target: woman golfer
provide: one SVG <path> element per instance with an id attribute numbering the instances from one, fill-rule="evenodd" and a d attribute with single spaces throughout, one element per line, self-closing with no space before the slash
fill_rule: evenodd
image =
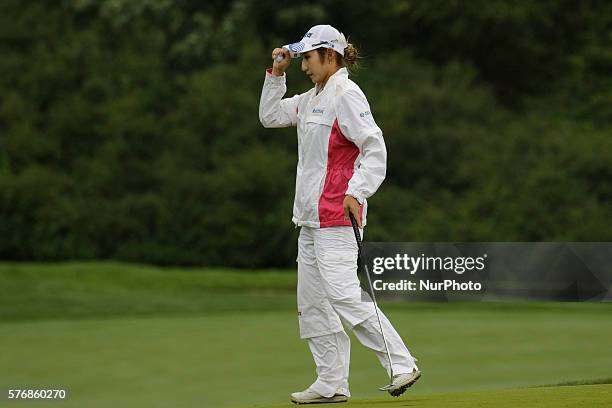
<path id="1" fill-rule="evenodd" d="M 343 324 L 350 328 L 361 343 L 374 351 L 386 371 L 394 374 L 390 385 L 384 388 L 392 395 L 399 396 L 421 376 L 411 355 L 397 332 L 382 312 L 378 311 L 390 355 L 386 351 L 374 304 L 363 300 L 356 272 L 358 251 L 348 212 L 353 214 L 360 228 L 366 226 L 367 198 L 373 195 L 386 176 L 386 149 L 381 130 L 375 122 L 367 100 L 360 88 L 349 78 L 347 69 L 357 61 L 357 50 L 347 42 L 343 34 L 330 25 L 317 25 L 309 30 L 301 41 L 272 51 L 273 67 L 267 70 L 259 107 L 260 122 L 267 128 L 297 126 L 298 156 L 293 222 L 301 227 L 298 242 L 298 277 L 297 298 L 300 336 L 307 341 L 316 365 L 317 380 L 304 391 L 292 393 L 291 400 L 296 403 L 344 402 L 350 395 L 348 382 L 350 354 L 350 340 L 343 328 Z M 302 56 L 301 69 L 316 85 L 305 93 L 282 99 L 287 89 L 285 71 L 294 56 Z"/>

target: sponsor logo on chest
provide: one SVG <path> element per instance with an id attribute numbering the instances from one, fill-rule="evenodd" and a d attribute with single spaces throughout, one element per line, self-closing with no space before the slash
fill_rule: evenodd
<path id="1" fill-rule="evenodd" d="M 325 110 L 325 108 L 320 108 L 316 107 L 318 108 L 313 108 L 311 113 L 313 114 L 311 115 L 322 116 Z"/>

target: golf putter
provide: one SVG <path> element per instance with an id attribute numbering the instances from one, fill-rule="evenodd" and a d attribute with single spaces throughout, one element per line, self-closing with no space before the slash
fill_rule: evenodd
<path id="1" fill-rule="evenodd" d="M 376 315 L 382 336 L 389 363 L 390 370 L 390 384 L 379 388 L 380 391 L 387 391 L 392 386 L 393 374 L 393 369 L 391 357 L 389 350 L 387 341 L 385 336 L 380 318 L 376 299 L 366 260 L 363 251 L 361 236 L 357 222 L 352 213 L 349 210 L 349 214 L 358 247 L 358 267 L 362 266 L 367 277 L 368 282 Z"/>

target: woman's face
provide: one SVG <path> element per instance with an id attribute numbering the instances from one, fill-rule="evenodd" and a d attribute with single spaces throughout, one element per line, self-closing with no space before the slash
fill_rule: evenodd
<path id="1" fill-rule="evenodd" d="M 326 58 L 321 59 L 317 50 L 312 50 L 303 54 L 302 57 L 301 70 L 316 84 L 324 84 L 327 80 L 336 70 L 335 64 L 332 64 L 326 53 Z"/>

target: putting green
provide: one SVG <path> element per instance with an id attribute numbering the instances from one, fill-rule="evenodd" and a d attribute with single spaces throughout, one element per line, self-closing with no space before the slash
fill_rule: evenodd
<path id="1" fill-rule="evenodd" d="M 67 407 L 217 407 L 259 404 L 287 404 L 289 393 L 304 388 L 314 380 L 314 368 L 306 344 L 298 339 L 295 311 L 271 312 L 248 312 L 166 317 L 129 317 L 9 322 L 0 323 L 0 388 L 57 386 L 70 388 L 71 400 L 60 405 Z M 564 406 L 565 401 L 592 401 L 584 398 L 610 398 L 610 387 L 599 386 L 543 388 L 508 391 L 504 389 L 587 379 L 609 378 L 612 366 L 610 304 L 530 304 L 518 306 L 494 304 L 396 305 L 387 309 L 388 314 L 420 362 L 424 377 L 401 399 L 382 398 L 376 387 L 386 383 L 385 375 L 372 353 L 353 340 L 351 375 L 352 405 L 375 406 L 363 398 L 377 398 L 379 406 L 477 406 L 471 396 L 482 395 L 482 406 L 504 407 L 504 401 L 522 401 L 521 406 Z M 452 392 L 496 390 L 479 394 L 442 394 Z M 36 403 L 40 407 L 58 407 L 57 403 Z M 558 392 L 559 399 L 550 400 Z"/>
<path id="2" fill-rule="evenodd" d="M 590 385 L 540 388 L 505 390 L 478 392 L 450 393 L 424 396 L 413 396 L 409 395 L 403 396 L 398 399 L 382 399 L 352 400 L 345 404 L 327 404 L 313 405 L 317 407 L 356 407 L 379 408 L 409 407 L 428 408 L 515 408 L 519 407 L 540 408 L 578 408 L 609 407 L 612 403 L 612 385 L 607 384 L 603 385 Z M 287 407 L 288 404 L 243 406 L 243 408 L 251 407 L 264 408 L 276 408 Z"/>

